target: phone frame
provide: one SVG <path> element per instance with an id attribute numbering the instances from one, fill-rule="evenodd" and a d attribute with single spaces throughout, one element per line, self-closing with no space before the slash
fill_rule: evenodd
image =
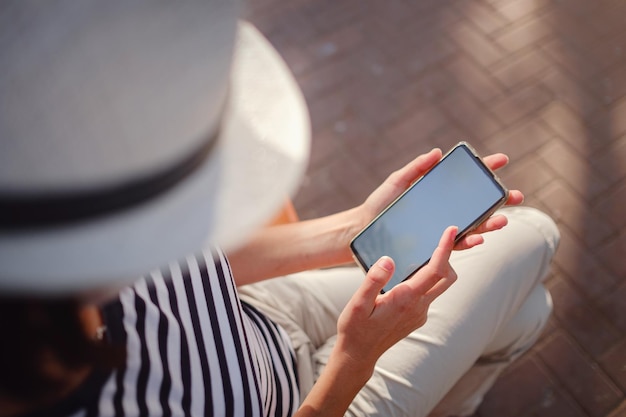
<path id="1" fill-rule="evenodd" d="M 438 166 L 453 152 L 460 147 L 465 148 L 468 152 L 477 161 L 477 165 L 490 177 L 494 183 L 504 195 L 490 207 L 480 216 L 462 230 L 458 230 L 455 240 L 455 244 L 486 220 L 499 208 L 503 206 L 508 201 L 509 195 L 509 191 L 499 178 L 484 162 L 473 147 L 465 141 L 461 141 L 451 149 L 434 165 L 428 171 L 412 184 L 399 196 L 384 209 L 360 231 L 357 235 L 352 238 L 349 245 L 354 259 L 363 271 L 367 273 L 369 268 L 359 255 L 358 251 L 354 246 L 356 240 L 393 206 L 403 197 L 408 193 L 433 170 Z M 429 262 L 431 258 L 429 257 L 427 261 L 417 267 L 401 279 L 399 283 L 403 282 L 409 278 Z"/>

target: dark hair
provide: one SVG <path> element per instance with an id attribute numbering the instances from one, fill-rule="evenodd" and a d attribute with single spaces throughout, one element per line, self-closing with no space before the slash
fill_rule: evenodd
<path id="1" fill-rule="evenodd" d="M 79 301 L 73 297 L 59 298 L 17 298 L 0 296 L 0 396 L 14 401 L 41 404 L 57 399 L 67 388 L 67 381 L 55 372 L 50 372 L 50 362 L 68 371 L 77 371 L 89 366 L 102 369 L 110 369 L 123 364 L 125 354 L 124 347 L 111 346 L 88 338 L 82 325 L 79 314 L 81 306 Z"/>

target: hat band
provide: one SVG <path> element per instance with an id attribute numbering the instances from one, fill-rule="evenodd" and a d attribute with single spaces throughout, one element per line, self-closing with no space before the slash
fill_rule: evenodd
<path id="1" fill-rule="evenodd" d="M 131 181 L 126 183 L 90 191 L 52 193 L 36 195 L 9 195 L 0 193 L 0 231 L 7 232 L 16 232 L 65 225 L 95 218 L 130 208 L 153 198 L 167 191 L 182 181 L 199 168 L 212 152 L 215 145 L 218 141 L 220 131 L 219 126 L 215 132 L 204 141 L 199 148 L 176 164 L 149 177 Z"/>

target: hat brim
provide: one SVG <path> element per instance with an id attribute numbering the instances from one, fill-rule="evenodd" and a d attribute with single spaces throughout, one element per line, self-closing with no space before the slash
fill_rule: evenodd
<path id="1" fill-rule="evenodd" d="M 0 262 L 3 270 L 0 283 L 2 291 L 49 294 L 58 294 L 92 289 L 131 281 L 148 272 L 199 250 L 208 245 L 217 245 L 227 249 L 237 246 L 254 230 L 269 220 L 289 195 L 294 193 L 305 170 L 309 152 L 310 124 L 304 99 L 287 66 L 266 39 L 250 24 L 244 22 L 239 25 L 229 96 L 217 145 L 203 165 L 176 187 L 150 201 L 117 214 L 65 227 L 26 232 L 0 236 Z"/>

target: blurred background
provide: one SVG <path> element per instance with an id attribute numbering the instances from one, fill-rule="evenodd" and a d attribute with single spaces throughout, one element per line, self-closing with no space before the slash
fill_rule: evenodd
<path id="1" fill-rule="evenodd" d="M 497 151 L 508 153 L 512 163 L 499 174 L 509 187 L 524 190 L 527 204 L 543 209 L 557 220 L 563 237 L 548 284 L 555 303 L 554 316 L 539 343 L 504 374 L 475 415 L 480 417 L 573 416 L 626 416 L 626 0 L 247 0 L 245 15 L 270 39 L 295 74 L 310 108 L 313 131 L 312 157 L 304 184 L 293 202 L 301 218 L 320 216 L 357 205 L 393 170 L 436 145 L 445 151 L 460 140 L 467 140 L 483 155 Z"/>

